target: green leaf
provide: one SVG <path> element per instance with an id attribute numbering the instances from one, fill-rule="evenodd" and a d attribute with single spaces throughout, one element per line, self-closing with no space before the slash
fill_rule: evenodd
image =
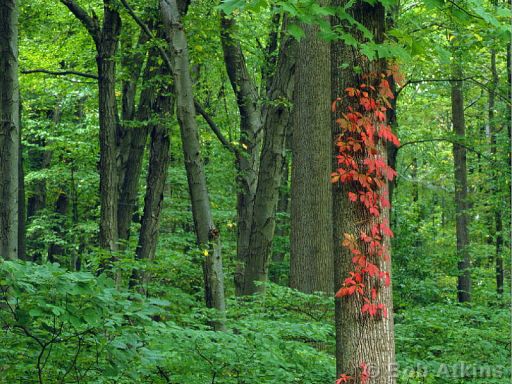
<path id="1" fill-rule="evenodd" d="M 303 29 L 299 26 L 295 24 L 290 24 L 287 29 L 287 31 L 291 36 L 300 41 L 301 38 L 305 36 L 305 33 Z"/>

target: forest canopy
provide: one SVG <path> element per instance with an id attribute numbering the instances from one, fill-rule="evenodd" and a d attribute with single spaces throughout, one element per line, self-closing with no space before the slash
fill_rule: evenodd
<path id="1" fill-rule="evenodd" d="M 505 0 L 0 0 L 0 383 L 317 384 L 478 384 L 511 382 L 511 134 L 512 86 L 511 37 L 512 1 Z"/>

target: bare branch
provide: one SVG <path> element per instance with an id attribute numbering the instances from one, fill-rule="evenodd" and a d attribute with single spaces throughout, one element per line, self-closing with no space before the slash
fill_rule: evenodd
<path id="1" fill-rule="evenodd" d="M 222 133 L 219 128 L 208 114 L 196 100 L 194 100 L 194 104 L 197 112 L 202 116 L 216 136 L 225 148 L 232 152 L 238 159 L 241 155 L 239 149 L 231 144 L 225 137 Z"/>
<path id="2" fill-rule="evenodd" d="M 27 74 L 42 73 L 49 74 L 55 76 L 61 76 L 72 75 L 93 79 L 98 79 L 98 76 L 94 74 L 87 73 L 71 70 L 54 71 L 50 70 L 42 69 L 33 69 L 31 70 L 21 70 L 20 73 L 23 74 Z"/>

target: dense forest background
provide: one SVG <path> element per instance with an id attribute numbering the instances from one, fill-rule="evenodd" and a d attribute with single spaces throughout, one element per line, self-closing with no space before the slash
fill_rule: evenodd
<path id="1" fill-rule="evenodd" d="M 349 1 L 175 0 L 0 0 L 0 109 L 2 113 L 0 245 L 0 383 L 319 383 L 350 382 L 371 383 L 510 383 L 511 370 L 510 286 L 511 94 L 510 2 L 497 0 Z M 402 144 L 380 148 L 398 176 L 386 182 L 392 208 L 381 207 L 391 229 L 392 293 L 384 297 L 392 313 L 370 321 L 386 324 L 384 345 L 367 355 L 396 363 L 396 374 L 367 379 L 364 372 L 344 376 L 345 361 L 353 346 L 340 335 L 352 326 L 343 316 L 351 302 L 333 298 L 346 276 L 335 261 L 344 232 L 358 216 L 330 200 L 341 200 L 337 182 L 330 183 L 335 140 L 331 103 L 336 99 L 335 82 L 345 89 L 374 62 L 387 63 L 392 95 L 386 117 Z M 361 336 L 363 351 L 369 339 Z"/>

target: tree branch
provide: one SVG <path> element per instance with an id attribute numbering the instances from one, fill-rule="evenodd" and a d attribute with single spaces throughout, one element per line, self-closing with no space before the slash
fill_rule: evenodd
<path id="1" fill-rule="evenodd" d="M 234 154 L 238 159 L 241 155 L 239 149 L 231 144 L 222 133 L 219 128 L 208 114 L 196 100 L 194 100 L 194 104 L 197 112 L 202 116 L 216 136 L 225 148 Z"/>
<path id="2" fill-rule="evenodd" d="M 412 145 L 421 143 L 434 142 L 447 142 L 456 145 L 458 145 L 468 150 L 477 154 L 483 158 L 491 162 L 494 162 L 494 160 L 486 155 L 478 151 L 473 148 L 449 138 L 433 138 L 431 139 L 424 139 L 412 141 L 400 144 L 402 145 L 396 149 L 398 150 L 402 148 L 407 145 Z"/>
<path id="3" fill-rule="evenodd" d="M 91 17 L 88 13 L 73 0 L 60 0 L 62 4 L 66 6 L 85 27 L 95 42 L 95 43 L 99 43 L 99 34 L 100 30 L 99 28 L 98 21 L 95 17 Z"/>
<path id="4" fill-rule="evenodd" d="M 453 5 L 461 11 L 467 14 L 468 16 L 479 19 L 484 20 L 481 16 L 476 15 L 470 12 L 456 3 L 455 1 L 449 0 L 448 0 L 448 4 L 449 3 Z"/>
<path id="5" fill-rule="evenodd" d="M 42 73 L 49 74 L 55 76 L 59 76 L 74 75 L 78 76 L 97 80 L 98 76 L 94 74 L 87 73 L 71 70 L 54 71 L 50 70 L 42 69 L 33 69 L 31 70 L 21 70 L 20 73 L 23 74 L 27 74 Z"/>
<path id="6" fill-rule="evenodd" d="M 480 81 L 471 76 L 472 77 L 467 77 L 459 79 L 450 78 L 438 79 L 423 79 L 407 80 L 402 87 L 398 89 L 395 96 L 398 97 L 399 95 L 406 86 L 412 84 L 417 84 L 425 82 L 441 82 L 464 81 L 470 81 L 476 84 L 485 90 L 489 91 L 489 87 Z M 496 96 L 503 100 L 507 105 L 511 105 L 511 101 L 508 98 L 497 92 L 496 91 Z"/>
<path id="7" fill-rule="evenodd" d="M 459 81 L 463 81 L 473 79 L 470 77 L 466 77 L 468 78 L 458 79 L 449 78 L 439 79 L 423 79 L 407 80 L 404 84 L 404 85 L 399 88 L 396 93 L 396 98 L 400 94 L 405 87 L 411 84 L 418 84 L 426 82 L 444 82 Z"/>
<path id="8" fill-rule="evenodd" d="M 235 147 L 225 138 L 220 130 L 213 120 L 204 109 L 198 101 L 194 97 L 194 105 L 196 110 L 205 120 L 216 136 L 218 138 L 225 148 L 232 152 L 237 158 L 241 155 L 239 150 Z M 133 19 L 150 39 L 155 39 L 155 37 L 146 23 L 144 23 L 131 7 L 126 0 L 120 0 L 123 5 Z M 156 45 L 157 48 L 166 65 L 173 76 L 176 75 L 171 61 L 166 51 L 160 45 Z"/>

